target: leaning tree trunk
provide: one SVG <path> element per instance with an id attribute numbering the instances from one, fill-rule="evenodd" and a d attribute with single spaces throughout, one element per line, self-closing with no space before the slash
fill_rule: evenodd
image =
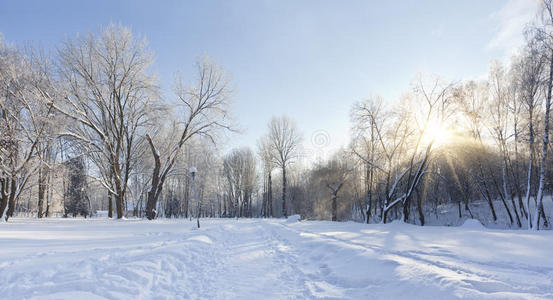
<path id="1" fill-rule="evenodd" d="M 518 227 L 520 228 L 521 226 L 521 222 L 518 211 L 517 210 L 516 204 L 514 200 L 515 193 L 511 188 L 511 193 L 510 198 L 513 209 Z M 507 188 L 507 179 L 508 181 L 507 175 L 508 167 L 506 161 L 506 159 L 504 159 L 504 163 L 502 171 L 503 183 L 503 188 L 506 198 L 508 193 Z"/>
<path id="2" fill-rule="evenodd" d="M 417 198 L 417 209 L 419 216 L 419 218 L 421 226 L 424 226 L 425 224 L 425 219 L 423 210 L 422 195 L 418 195 Z"/>
<path id="3" fill-rule="evenodd" d="M 154 163 L 155 163 L 152 175 L 151 184 L 151 188 L 147 195 L 146 212 L 146 216 L 148 220 L 153 220 L 156 216 L 156 210 L 157 202 L 163 186 L 164 180 L 164 176 L 160 176 L 161 170 L 161 162 L 160 155 L 156 149 L 149 135 L 145 135 L 150 145 L 151 150 L 154 157 Z"/>
<path id="4" fill-rule="evenodd" d="M 506 199 L 507 195 L 507 191 L 504 182 L 503 188 L 504 190 L 502 191 L 496 179 L 493 175 L 494 174 L 489 174 L 492 176 L 494 185 L 502 203 L 504 206 L 508 215 L 511 226 L 512 225 L 514 221 L 510 210 L 507 204 Z M 505 170 L 503 167 L 502 170 L 503 176 L 505 176 Z M 489 172 L 492 173 L 491 169 Z"/>
<path id="5" fill-rule="evenodd" d="M 489 194 L 489 189 L 487 184 L 486 183 L 485 175 L 483 170 L 482 163 L 483 162 L 479 161 L 480 182 L 479 184 L 480 186 L 480 191 L 483 197 L 486 199 L 489 206 L 492 214 L 493 220 L 495 222 L 497 221 L 497 217 L 490 193 Z"/>
<path id="6" fill-rule="evenodd" d="M 490 193 L 488 188 L 485 182 L 484 183 L 484 179 L 482 179 L 483 183 L 482 184 L 483 191 L 481 190 L 482 195 L 485 197 L 490 208 L 492 215 L 494 223 L 495 222 L 497 221 L 497 217 Z"/>

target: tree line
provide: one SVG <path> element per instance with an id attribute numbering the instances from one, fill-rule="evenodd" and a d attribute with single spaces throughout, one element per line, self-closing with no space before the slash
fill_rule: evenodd
<path id="1" fill-rule="evenodd" d="M 228 129 L 227 101 L 230 91 L 229 82 L 224 72 L 206 56 L 197 60 L 194 84 L 186 85 L 182 76 L 176 76 L 172 99 L 162 100 L 159 83 L 151 71 L 153 56 L 144 39 L 135 37 L 127 27 L 111 24 L 97 34 L 92 33 L 67 39 L 55 54 L 48 56 L 34 49 L 20 49 L 2 41 L 0 45 L 0 78 L 3 92 L 0 100 L 1 128 L 0 167 L 0 213 L 7 219 L 12 216 L 21 193 L 33 187 L 29 180 L 35 180 L 38 187 L 37 217 L 42 217 L 47 180 L 55 165 L 80 156 L 89 164 L 87 179 L 105 189 L 112 215 L 112 202 L 118 219 L 123 217 L 130 188 L 134 185 L 144 185 L 140 196 L 145 204 L 144 213 L 149 220 L 156 217 L 157 203 L 166 181 L 175 173 L 185 145 L 194 138 L 214 140 L 218 129 Z"/>
<path id="2" fill-rule="evenodd" d="M 306 163 L 303 135 L 293 120 L 285 116 L 273 117 L 256 146 L 234 149 L 223 155 L 218 149 L 222 135 L 235 130 L 229 114 L 232 87 L 228 74 L 208 57 L 197 59 L 193 81 L 177 72 L 170 96 L 162 96 L 161 87 L 152 71 L 153 55 L 144 38 L 134 36 L 127 27 L 111 24 L 97 33 L 66 39 L 55 53 L 48 54 L 33 48 L 19 48 L 0 40 L 0 212 L 6 220 L 17 212 L 31 212 L 39 218 L 47 216 L 56 186 L 61 185 L 64 215 L 88 215 L 96 209 L 107 209 L 109 216 L 120 218 L 130 215 L 152 219 L 160 217 L 285 217 L 296 213 L 307 219 L 352 220 L 384 223 L 396 220 L 423 225 L 445 219 L 440 213 L 454 209 L 456 219 L 483 218 L 492 223 L 503 222 L 510 227 L 541 229 L 550 227 L 550 216 L 544 204 L 551 199 L 553 171 L 549 149 L 550 111 L 553 82 L 553 17 L 552 0 L 542 1 L 536 20 L 525 29 L 525 44 L 509 62 L 491 61 L 487 79 L 451 81 L 435 76 L 417 76 L 409 89 L 396 101 L 386 101 L 376 94 L 354 104 L 351 109 L 351 142 L 339 151 L 313 163 Z M 72 173 L 60 179 L 58 169 Z"/>

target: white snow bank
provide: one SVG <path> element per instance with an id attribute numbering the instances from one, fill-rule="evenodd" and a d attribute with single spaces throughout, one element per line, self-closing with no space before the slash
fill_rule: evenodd
<path id="1" fill-rule="evenodd" d="M 485 228 L 479 220 L 475 219 L 468 219 L 460 226 L 463 228 L 468 229 L 472 229 L 485 230 Z"/>
<path id="2" fill-rule="evenodd" d="M 301 216 L 299 215 L 292 215 L 290 216 L 286 219 L 287 224 L 288 223 L 292 223 L 299 222 L 301 220 Z"/>

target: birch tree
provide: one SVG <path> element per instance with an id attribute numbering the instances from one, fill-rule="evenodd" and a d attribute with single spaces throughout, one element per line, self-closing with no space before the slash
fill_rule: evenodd
<path id="1" fill-rule="evenodd" d="M 506 73 L 502 65 L 498 62 L 493 62 L 490 69 L 489 78 L 489 85 L 491 97 L 487 108 L 489 112 L 489 130 L 497 145 L 501 159 L 501 175 L 502 181 L 501 188 L 494 178 L 493 183 L 508 215 L 511 225 L 513 222 L 513 217 L 511 211 L 508 206 L 506 201 L 510 197 L 518 227 L 521 227 L 521 223 L 513 197 L 514 193 L 509 193 L 508 188 L 509 184 L 508 175 L 509 170 L 512 170 L 510 157 L 508 148 L 509 112 L 508 89 L 508 83 L 506 79 Z"/>
<path id="2" fill-rule="evenodd" d="M 528 216 L 527 223 L 528 228 L 532 228 L 532 216 L 530 212 L 530 202 L 532 186 L 532 180 L 533 168 L 535 157 L 535 133 L 534 124 L 536 117 L 537 109 L 540 103 L 540 90 L 544 65 L 544 57 L 540 53 L 534 42 L 530 42 L 521 59 L 514 66 L 517 70 L 517 83 L 521 88 L 521 96 L 527 116 L 528 130 L 528 147 L 529 151 L 528 158 L 528 164 L 526 186 L 526 193 L 524 202 Z"/>
<path id="3" fill-rule="evenodd" d="M 545 0 L 541 2 L 540 13 L 540 24 L 534 28 L 537 40 L 541 45 L 545 62 L 547 74 L 545 80 L 546 82 L 544 87 L 545 101 L 544 124 L 544 128 L 539 175 L 539 184 L 536 199 L 536 203 L 534 217 L 533 229 L 538 230 L 539 228 L 540 214 L 544 216 L 544 225 L 547 226 L 547 220 L 545 216 L 543 204 L 543 197 L 545 185 L 545 171 L 548 151 L 550 120 L 550 113 L 553 83 L 553 0 Z"/>

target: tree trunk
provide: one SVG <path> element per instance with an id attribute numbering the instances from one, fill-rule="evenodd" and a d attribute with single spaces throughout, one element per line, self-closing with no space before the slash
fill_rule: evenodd
<path id="1" fill-rule="evenodd" d="M 419 217 L 419 219 L 422 227 L 423 226 L 425 225 L 425 220 L 423 211 L 422 206 L 422 197 L 419 195 L 417 198 L 417 206 Z"/>
<path id="2" fill-rule="evenodd" d="M 0 213 L 1 213 L 0 217 L 3 216 L 4 216 L 4 212 L 6 212 L 6 210 L 8 202 L 8 197 L 7 194 L 4 198 L 3 196 L 1 200 L 0 198 Z"/>
<path id="3" fill-rule="evenodd" d="M 120 195 L 116 195 L 115 198 L 116 207 L 117 219 L 121 219 L 124 215 L 124 214 L 123 207 L 124 209 L 123 201 L 123 197 Z"/>
<path id="4" fill-rule="evenodd" d="M 193 195 L 196 194 L 197 202 L 197 227 L 199 230 L 200 226 L 200 220 L 199 222 L 201 211 L 201 204 L 200 197 L 199 193 L 193 193 Z M 194 182 L 194 179 L 193 180 Z"/>
<path id="5" fill-rule="evenodd" d="M 482 194 L 483 195 L 485 199 L 486 198 L 492 214 L 493 220 L 494 222 L 497 221 L 497 217 L 496 214 L 490 194 L 486 184 L 485 183 L 483 184 L 485 193 L 483 191 Z"/>
<path id="6" fill-rule="evenodd" d="M 370 222 L 371 211 L 372 201 L 372 193 L 371 189 L 372 185 L 372 167 L 368 164 L 366 164 L 366 216 L 366 223 L 369 224 Z"/>
<path id="7" fill-rule="evenodd" d="M 492 199 L 486 184 L 484 184 L 485 194 L 486 192 L 485 198 L 487 198 L 487 201 L 491 210 L 492 214 L 492 215 L 494 222 L 497 221 L 497 217 L 494 206 L 493 205 Z"/>
<path id="8" fill-rule="evenodd" d="M 511 172 L 512 170 L 512 163 L 510 159 L 507 154 L 507 150 L 504 150 L 504 155 L 502 173 L 503 185 L 503 189 L 505 197 L 508 197 L 507 184 L 508 180 L 508 176 L 509 166 L 511 166 Z M 513 213 L 514 211 L 516 221 L 519 228 L 521 227 L 521 223 L 514 199 L 514 193 L 512 187 L 511 189 L 511 193 L 510 197 L 511 203 L 513 207 Z M 507 160 L 509 160 L 509 164 L 507 164 Z M 505 145 L 503 148 L 506 149 Z"/>
<path id="9" fill-rule="evenodd" d="M 543 201 L 538 204 L 539 213 L 538 211 L 538 215 L 539 217 L 540 215 L 542 219 L 543 217 L 543 226 L 548 228 L 549 224 L 547 221 L 547 217 L 545 215 L 545 210 L 543 207 Z M 538 231 L 540 228 L 540 220 L 538 216 L 538 218 L 537 227 Z"/>
<path id="10" fill-rule="evenodd" d="M 46 205 L 46 209 L 44 215 L 46 218 L 50 215 L 49 214 L 50 202 L 48 201 Z"/>
<path id="11" fill-rule="evenodd" d="M 552 93 L 553 83 L 553 52 L 550 56 L 549 74 L 547 90 L 547 94 L 545 107 L 544 126 L 544 131 L 542 147 L 542 153 L 540 166 L 539 173 L 539 186 L 536 199 L 537 203 L 535 211 L 535 222 L 533 228 L 538 231 L 539 227 L 539 217 L 543 210 L 543 195 L 545 183 L 545 166 L 547 157 L 549 138 L 549 126 L 550 110 Z M 544 225 L 547 226 L 547 220 L 544 215 Z"/>
<path id="12" fill-rule="evenodd" d="M 262 200 L 261 216 L 264 218 L 267 217 L 267 197 L 268 199 L 267 192 L 267 181 L 265 176 L 264 175 L 263 181 Z"/>
<path id="13" fill-rule="evenodd" d="M 517 226 L 520 228 L 522 226 L 519 214 L 517 210 L 516 204 L 514 200 L 515 195 L 513 193 L 511 196 L 511 201 L 515 215 L 517 223 Z"/>
<path id="14" fill-rule="evenodd" d="M 185 182 L 184 201 L 184 206 L 183 211 L 185 219 L 186 218 L 188 218 L 189 212 L 189 208 L 190 190 L 190 180 L 189 176 L 186 176 L 185 178 Z M 225 213 L 226 211 L 226 204 L 225 206 Z"/>
<path id="15" fill-rule="evenodd" d="M 506 198 L 507 196 L 506 194 L 504 195 L 500 188 L 498 183 L 493 174 L 489 174 L 492 176 L 494 185 L 495 185 L 496 189 L 501 200 L 507 212 L 510 222 L 511 226 L 513 223 L 513 218 L 509 208 L 506 202 L 505 196 Z M 502 169 L 503 177 L 505 176 L 505 171 L 503 167 Z M 506 193 L 506 190 L 505 183 L 503 188 Z"/>
<path id="16" fill-rule="evenodd" d="M 109 218 L 113 218 L 113 210 L 112 197 L 112 193 L 110 192 L 108 192 L 108 216 Z"/>
<path id="17" fill-rule="evenodd" d="M 388 209 L 386 209 L 386 207 L 390 201 L 390 200 L 387 194 L 386 197 L 386 199 L 384 203 L 381 208 L 381 222 L 385 224 L 387 221 Z"/>
<path id="18" fill-rule="evenodd" d="M 10 181 L 10 192 L 8 198 L 8 210 L 6 214 L 5 220 L 8 221 L 9 217 L 13 217 L 15 206 L 16 195 L 17 183 L 16 181 L 13 177 Z"/>
<path id="19" fill-rule="evenodd" d="M 7 178 L 1 178 L 0 181 L 0 218 L 3 217 L 7 207 L 8 199 L 8 182 Z"/>
<path id="20" fill-rule="evenodd" d="M 41 164 L 41 166 L 39 166 L 38 179 L 38 201 L 37 208 L 38 206 L 37 218 L 42 218 L 43 214 L 43 205 L 46 193 L 46 189 L 47 185 L 46 183 L 46 179 L 48 175 L 46 171 L 46 167 Z"/>
<path id="21" fill-rule="evenodd" d="M 114 175 L 114 178 L 115 186 L 117 194 L 113 195 L 114 197 L 116 209 L 117 219 L 121 219 L 123 216 L 123 211 L 124 205 L 123 203 L 124 199 L 123 184 L 120 179 L 120 172 L 117 172 L 115 177 Z"/>
<path id="22" fill-rule="evenodd" d="M 531 183 L 531 179 L 533 170 L 532 168 L 533 164 L 534 150 L 533 143 L 534 143 L 533 120 L 533 115 L 531 110 L 529 113 L 530 122 L 529 123 L 529 148 L 530 150 L 528 166 L 527 181 L 526 199 L 525 199 L 527 214 L 527 223 L 528 229 L 531 229 L 532 225 L 530 210 L 530 203 Z"/>
<path id="23" fill-rule="evenodd" d="M 500 198 L 508 214 L 509 220 L 510 220 L 510 224 L 512 225 L 514 220 L 506 202 L 505 198 L 502 193 L 499 193 Z"/>
<path id="24" fill-rule="evenodd" d="M 153 220 L 156 216 L 156 208 L 158 199 L 163 186 L 163 179 L 160 175 L 161 169 L 161 161 L 160 156 L 155 147 L 149 135 L 146 135 L 148 141 L 150 145 L 151 150 L 154 157 L 154 163 L 155 163 L 152 175 L 151 184 L 151 188 L 148 194 L 146 206 L 146 216 L 148 220 Z"/>
<path id="25" fill-rule="evenodd" d="M 403 210 L 403 220 L 406 224 L 408 222 L 409 218 L 409 212 L 410 214 L 409 207 L 410 201 L 405 201 L 402 208 Z"/>
<path id="26" fill-rule="evenodd" d="M 268 215 L 269 217 L 273 217 L 273 210 L 272 191 L 272 177 L 271 172 L 269 172 L 268 177 L 268 204 L 267 202 L 268 208 Z"/>
<path id="27" fill-rule="evenodd" d="M 284 165 L 282 168 L 282 176 L 283 176 L 282 180 L 283 184 L 282 189 L 282 213 L 285 218 L 289 217 L 288 216 L 287 214 L 286 203 L 286 168 Z"/>
<path id="28" fill-rule="evenodd" d="M 333 192 L 331 199 L 332 203 L 332 221 L 337 221 L 337 197 L 336 192 Z"/>

